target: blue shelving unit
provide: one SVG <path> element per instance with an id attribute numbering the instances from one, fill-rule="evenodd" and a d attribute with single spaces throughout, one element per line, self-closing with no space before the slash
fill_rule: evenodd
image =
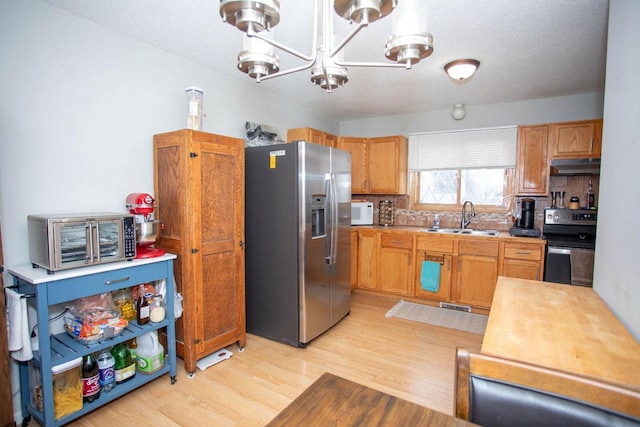
<path id="1" fill-rule="evenodd" d="M 168 254 L 161 257 L 112 263 L 57 272 L 51 276 L 43 269 L 36 269 L 29 265 L 9 269 L 19 292 L 29 296 L 29 303 L 35 307 L 37 315 L 39 351 L 34 352 L 34 360 L 20 364 L 20 383 L 23 414 L 27 423 L 31 416 L 44 426 L 61 426 L 165 374 L 169 374 L 173 385 L 176 377 L 175 320 L 173 304 L 174 285 L 173 274 L 173 260 L 177 256 Z M 168 355 L 163 368 L 152 374 L 143 374 L 138 371 L 133 379 L 125 383 L 119 384 L 107 393 L 101 393 L 100 398 L 90 403 L 84 403 L 82 409 L 58 420 L 54 419 L 53 386 L 53 378 L 51 368 L 66 362 L 104 349 L 157 329 L 166 329 Z M 135 322 L 130 322 L 126 329 L 119 335 L 90 345 L 83 344 L 65 332 L 49 336 L 49 307 L 77 299 L 144 283 L 165 281 L 167 301 L 165 321 L 140 326 Z M 39 369 L 42 383 L 43 411 L 30 405 L 29 373 L 29 363 Z"/>

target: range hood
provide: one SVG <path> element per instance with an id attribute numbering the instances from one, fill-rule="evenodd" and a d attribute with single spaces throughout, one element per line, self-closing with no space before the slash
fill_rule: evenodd
<path id="1" fill-rule="evenodd" d="M 550 161 L 550 175 L 599 175 L 600 171 L 600 158 L 582 158 L 580 159 L 554 159 Z"/>

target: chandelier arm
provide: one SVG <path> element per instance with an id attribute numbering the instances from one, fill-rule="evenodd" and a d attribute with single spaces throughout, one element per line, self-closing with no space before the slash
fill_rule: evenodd
<path id="1" fill-rule="evenodd" d="M 263 76 L 260 79 L 256 78 L 256 81 L 259 82 L 281 76 L 291 74 L 311 68 L 316 62 L 317 58 L 314 53 L 313 57 L 309 63 L 304 65 L 286 70 L 280 71 L 279 72 Z"/>
<path id="2" fill-rule="evenodd" d="M 325 57 L 323 57 L 322 62 L 322 67 L 323 73 L 325 80 L 326 83 L 327 81 L 326 87 L 327 94 L 332 92 L 331 84 L 329 84 L 330 80 L 330 78 L 325 60 Z"/>
<path id="3" fill-rule="evenodd" d="M 337 65 L 347 67 L 368 67 L 391 68 L 411 68 L 404 65 L 406 64 L 390 63 L 365 62 L 343 62 L 333 61 Z"/>
<path id="4" fill-rule="evenodd" d="M 318 0 L 314 0 L 314 14 L 313 33 L 314 35 L 312 43 L 312 54 L 310 55 L 303 54 L 276 41 L 263 37 L 260 33 L 255 31 L 252 24 L 248 27 L 246 32 L 249 37 L 255 37 L 273 46 L 290 54 L 306 61 L 311 61 L 315 62 L 317 46 L 318 20 L 318 14 L 316 13 Z M 277 73 L 273 75 L 278 75 L 282 73 Z"/>
<path id="5" fill-rule="evenodd" d="M 348 42 L 350 42 L 353 37 L 360 31 L 368 25 L 367 23 L 361 23 L 357 25 L 357 27 L 353 29 L 331 53 L 328 57 L 332 58 L 341 51 Z"/>
<path id="6" fill-rule="evenodd" d="M 274 40 L 269 39 L 263 36 L 258 33 L 251 34 L 247 33 L 248 36 L 257 38 L 271 45 L 288 53 L 306 61 L 312 61 L 315 55 L 306 55 L 284 45 Z M 316 43 L 314 37 L 313 48 L 313 52 L 317 51 L 316 50 Z"/>

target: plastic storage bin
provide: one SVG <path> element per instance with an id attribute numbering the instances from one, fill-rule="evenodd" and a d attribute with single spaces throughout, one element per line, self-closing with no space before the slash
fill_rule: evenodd
<path id="1" fill-rule="evenodd" d="M 57 420 L 74 412 L 81 410 L 83 405 L 82 390 L 82 356 L 68 362 L 52 367 L 53 381 L 54 417 Z"/>

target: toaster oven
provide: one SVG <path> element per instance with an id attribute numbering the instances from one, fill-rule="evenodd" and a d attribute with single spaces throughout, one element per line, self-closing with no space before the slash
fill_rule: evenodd
<path id="1" fill-rule="evenodd" d="M 34 268 L 43 267 L 51 274 L 55 271 L 84 266 L 125 260 L 134 258 L 136 254 L 135 229 L 134 215 L 117 213 L 90 213 L 86 214 L 77 214 L 31 215 L 27 216 L 30 260 Z"/>

